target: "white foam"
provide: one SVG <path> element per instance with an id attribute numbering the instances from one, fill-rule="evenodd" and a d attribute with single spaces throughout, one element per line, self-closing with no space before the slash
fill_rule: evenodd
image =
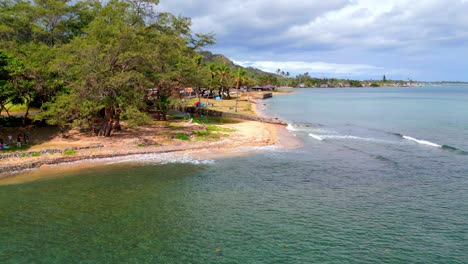
<path id="1" fill-rule="evenodd" d="M 417 139 L 412 137 L 403 135 L 403 137 L 404 139 L 416 142 L 420 144 L 426 145 L 434 147 L 440 147 L 438 148 L 442 147 L 442 146 L 432 142 L 424 140 Z"/>
<path id="2" fill-rule="evenodd" d="M 288 124 L 286 128 L 287 130 L 292 131 L 297 131 L 297 127 L 296 129 L 292 124 Z"/>
<path id="3" fill-rule="evenodd" d="M 328 139 L 336 139 L 341 140 L 346 139 L 357 140 L 373 142 L 387 143 L 391 143 L 393 144 L 397 142 L 385 140 L 373 138 L 368 138 L 355 136 L 349 135 L 318 135 L 310 133 L 309 136 L 321 141 Z"/>
<path id="4" fill-rule="evenodd" d="M 288 126 L 286 128 L 287 130 L 295 132 L 304 131 L 310 131 L 315 129 L 313 128 L 308 126 L 304 126 L 298 125 L 288 124 Z"/>
<path id="5" fill-rule="evenodd" d="M 324 140 L 323 139 L 323 137 L 321 137 L 321 136 L 310 133 L 309 136 L 314 138 L 315 139 L 319 140 L 320 141 Z"/>
<path id="6" fill-rule="evenodd" d="M 206 160 L 193 158 L 193 156 L 187 153 L 183 154 L 179 153 L 163 153 L 159 154 L 155 153 L 156 154 L 142 154 L 127 156 L 123 158 L 113 158 L 105 164 L 113 164 L 133 162 L 149 164 L 161 164 L 180 163 L 193 164 L 197 165 L 202 164 L 211 164 L 215 162 L 212 160 Z"/>
<path id="7" fill-rule="evenodd" d="M 234 152 L 275 152 L 280 150 L 281 149 L 277 146 L 272 145 L 270 146 L 256 146 L 240 147 L 234 150 Z"/>

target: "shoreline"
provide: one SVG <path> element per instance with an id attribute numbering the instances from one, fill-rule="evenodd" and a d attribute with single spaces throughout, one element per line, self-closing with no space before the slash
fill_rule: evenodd
<path id="1" fill-rule="evenodd" d="M 62 142 L 84 148 L 73 155 L 54 154 L 44 153 L 37 157 L 19 157 L 0 159 L 0 185 L 11 182 L 16 183 L 15 178 L 21 178 L 32 171 L 40 174 L 40 171 L 52 166 L 71 167 L 70 164 L 79 162 L 83 166 L 98 166 L 100 160 L 111 158 L 117 159 L 123 157 L 136 155 L 173 153 L 182 155 L 187 153 L 196 156 L 212 156 L 217 158 L 228 157 L 234 155 L 249 154 L 248 150 L 239 150 L 254 147 L 277 146 L 284 149 L 300 147 L 301 143 L 286 130 L 286 126 L 279 124 L 272 124 L 255 121 L 243 121 L 239 123 L 216 125 L 223 128 L 233 130 L 226 137 L 222 137 L 215 141 L 206 142 L 202 141 L 186 141 L 171 139 L 147 146 L 141 147 L 133 143 L 136 141 L 141 142 L 152 141 L 148 134 L 154 133 L 154 127 L 143 127 L 138 132 L 130 131 L 115 134 L 110 138 L 87 137 L 81 141 L 75 138 L 71 139 L 53 138 L 48 143 L 57 141 L 58 146 Z M 181 124 L 196 130 L 204 125 L 194 124 L 187 124 L 185 122 Z M 30 149 L 39 152 L 45 149 L 43 144 Z M 254 103 L 252 103 L 252 109 L 258 117 L 266 117 L 258 113 Z M 99 148 L 85 148 L 91 145 L 96 143 L 103 146 Z M 45 174 L 41 177 L 34 178 L 46 178 Z M 212 154 L 201 153 L 208 151 Z"/>

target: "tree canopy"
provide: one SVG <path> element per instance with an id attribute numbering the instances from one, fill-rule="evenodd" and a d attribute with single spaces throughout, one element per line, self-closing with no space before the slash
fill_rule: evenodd
<path id="1" fill-rule="evenodd" d="M 41 112 L 36 118 L 45 119 L 51 124 L 63 126 L 72 125 L 91 125 L 99 135 L 109 136 L 114 128 L 119 128 L 119 121 L 122 117 L 130 119 L 144 119 L 144 111 L 151 105 L 163 111 L 170 99 L 177 96 L 179 87 L 194 84 L 202 85 L 201 79 L 209 80 L 209 73 L 195 60 L 198 51 L 205 46 L 214 43 L 214 36 L 210 34 L 191 33 L 191 19 L 163 12 L 156 12 L 158 0 L 112 0 L 108 1 L 86 0 L 79 1 L 57 0 L 8 0 L 0 2 L 0 109 L 4 109 L 7 103 L 14 102 L 41 107 Z"/>

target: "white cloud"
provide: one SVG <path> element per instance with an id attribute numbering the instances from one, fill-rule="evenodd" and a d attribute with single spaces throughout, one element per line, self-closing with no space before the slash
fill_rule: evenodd
<path id="1" fill-rule="evenodd" d="M 287 61 L 235 61 L 233 62 L 244 67 L 252 67 L 271 72 L 276 72 L 277 69 L 281 69 L 292 73 L 297 74 L 308 72 L 312 75 L 350 75 L 379 74 L 383 72 L 384 68 L 376 66 L 363 64 L 343 64 L 320 62 Z"/>
<path id="2" fill-rule="evenodd" d="M 301 0 L 228 0 L 224 1 L 212 0 L 162 0 L 157 9 L 192 18 L 194 32 L 215 32 L 217 44 L 209 49 L 241 61 L 303 61 L 311 66 L 319 69 L 324 65 L 332 65 L 334 69 L 324 68 L 328 72 L 371 73 L 380 69 L 367 68 L 362 66 L 381 65 L 385 70 L 407 68 L 407 72 L 417 72 L 424 67 L 420 76 L 424 78 L 432 78 L 435 74 L 452 76 L 454 72 L 460 73 L 459 67 L 468 68 L 468 60 L 459 55 L 468 54 L 468 1 L 464 0 L 312 0 L 305 1 Z M 318 60 L 329 62 L 317 64 Z M 459 79 L 467 79 L 464 74 Z M 450 58 L 449 64 L 444 58 Z M 297 62 L 293 65 L 303 65 Z M 344 68 L 339 65 L 349 65 Z"/>
<path id="3" fill-rule="evenodd" d="M 290 39 L 300 39 L 304 44 L 317 43 L 327 43 L 341 46 L 352 45 L 360 45 L 364 48 L 381 48 L 385 49 L 394 48 L 411 51 L 434 47 L 443 45 L 445 40 L 454 41 L 468 41 L 467 18 L 465 14 L 468 10 L 468 4 L 460 0 L 447 2 L 442 0 L 421 1 L 399 0 L 383 0 L 379 1 L 363 0 L 357 0 L 341 9 L 328 12 L 306 23 L 290 27 L 285 34 Z"/>

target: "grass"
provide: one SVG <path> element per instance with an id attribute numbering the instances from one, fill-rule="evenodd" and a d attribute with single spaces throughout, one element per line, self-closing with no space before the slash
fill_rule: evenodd
<path id="1" fill-rule="evenodd" d="M 183 140 L 190 140 L 190 139 L 186 134 L 182 133 L 177 133 L 175 136 L 176 139 Z"/>
<path id="2" fill-rule="evenodd" d="M 6 110 L 7 108 L 9 112 L 25 112 L 26 110 L 26 105 L 22 104 L 14 104 L 14 105 L 10 103 L 6 105 Z M 35 108 L 30 108 L 29 111 L 38 110 Z"/>
<path id="3" fill-rule="evenodd" d="M 195 135 L 200 136 L 207 136 L 211 134 L 211 132 L 209 131 L 199 131 L 195 132 Z"/>
<path id="4" fill-rule="evenodd" d="M 77 153 L 77 151 L 72 149 L 68 149 L 70 150 L 65 150 L 63 153 L 63 155 L 73 155 Z"/>
<path id="5" fill-rule="evenodd" d="M 234 132 L 235 130 L 233 129 L 221 127 L 213 125 L 206 125 L 206 129 L 209 131 L 224 132 Z"/>
<path id="6" fill-rule="evenodd" d="M 220 137 L 221 137 L 219 133 L 213 133 L 210 131 L 197 131 L 199 132 L 195 132 L 195 140 L 198 141 L 214 141 L 220 139 Z"/>
<path id="7" fill-rule="evenodd" d="M 236 98 L 235 95 L 230 99 L 216 100 L 212 99 L 208 99 L 208 102 L 214 106 L 205 107 L 208 109 L 224 112 L 235 113 Z M 249 97 L 252 98 L 254 97 L 250 95 L 241 95 L 238 102 L 237 113 L 245 115 L 254 116 L 255 114 L 251 108 L 251 103 L 247 100 Z M 187 101 L 186 106 L 194 106 L 195 102 L 197 102 L 199 98 L 194 98 Z M 207 100 L 206 98 L 201 98 L 201 102 L 206 105 Z"/>
<path id="8" fill-rule="evenodd" d="M 22 112 L 26 111 L 26 107 L 25 105 L 21 105 L 19 104 L 13 105 L 10 103 L 6 105 L 6 110 L 7 108 L 9 112 Z"/>
<path id="9" fill-rule="evenodd" d="M 221 133 L 222 132 L 232 132 L 235 130 L 212 125 L 208 125 L 206 126 L 207 130 L 205 131 L 198 131 L 194 133 L 196 142 L 197 141 L 213 141 L 218 140 L 222 137 L 229 137 L 229 134 Z"/>
<path id="10" fill-rule="evenodd" d="M 239 123 L 239 120 L 234 119 L 230 118 L 218 117 L 205 116 L 201 117 L 194 117 L 192 118 L 192 122 L 200 124 L 220 124 L 235 123 Z"/>
<path id="11" fill-rule="evenodd" d="M 38 152 L 34 152 L 30 155 L 33 157 L 37 157 L 40 156 L 40 153 Z"/>
<path id="12" fill-rule="evenodd" d="M 27 145 L 22 145 L 22 147 L 18 147 L 15 145 L 11 145 L 8 149 L 4 149 L 0 151 L 0 153 L 13 152 L 21 150 L 25 150 L 29 149 L 29 146 Z"/>

